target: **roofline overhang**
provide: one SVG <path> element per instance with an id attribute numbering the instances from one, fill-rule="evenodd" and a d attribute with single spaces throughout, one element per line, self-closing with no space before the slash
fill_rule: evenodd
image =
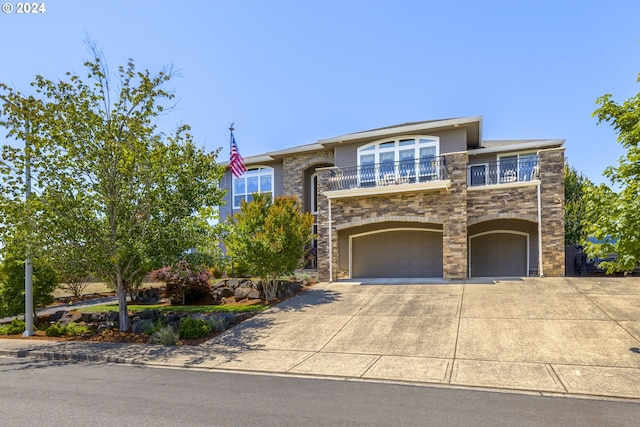
<path id="1" fill-rule="evenodd" d="M 388 127 L 372 130 L 344 135 L 336 137 L 328 138 L 318 140 L 318 143 L 324 146 L 367 138 L 381 138 L 391 134 L 397 134 L 414 132 L 418 131 L 438 129 L 449 127 L 457 127 L 470 124 L 478 123 L 480 136 L 481 132 L 482 116 L 474 116 L 472 117 L 466 117 L 415 123 Z"/>
<path id="2" fill-rule="evenodd" d="M 317 142 L 262 154 L 254 156 L 244 157 L 245 164 L 250 165 L 273 162 L 278 160 L 285 156 L 294 154 L 331 149 L 334 145 L 368 138 L 383 138 L 390 135 L 400 135 L 404 133 L 412 133 L 439 129 L 454 128 L 476 124 L 478 129 L 478 138 L 481 142 L 482 128 L 482 116 L 472 116 L 468 117 L 464 117 L 402 124 L 366 131 L 353 133 L 331 138 L 319 139 Z M 225 161 L 218 164 L 228 166 L 229 162 Z"/>
<path id="3" fill-rule="evenodd" d="M 508 145 L 489 147 L 468 150 L 468 155 L 471 156 L 496 153 L 510 151 L 515 151 L 532 150 L 538 148 L 542 149 L 558 147 L 563 147 L 565 140 L 563 139 L 547 139 L 545 140 L 534 141 L 523 143 L 519 143 L 515 142 L 514 144 Z"/>

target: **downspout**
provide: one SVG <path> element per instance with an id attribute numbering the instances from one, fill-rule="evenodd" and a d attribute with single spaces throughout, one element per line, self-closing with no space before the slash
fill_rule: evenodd
<path id="1" fill-rule="evenodd" d="M 542 233 L 542 218 L 541 195 L 541 186 L 540 175 L 538 178 L 539 181 L 537 187 L 538 226 L 538 239 L 539 273 L 539 277 L 544 277 L 543 268 L 543 264 Z"/>
<path id="2" fill-rule="evenodd" d="M 333 266 L 332 245 L 333 247 L 332 240 L 332 215 L 331 200 L 329 197 L 328 201 L 328 205 L 329 239 L 329 283 L 331 283 L 333 279 Z"/>

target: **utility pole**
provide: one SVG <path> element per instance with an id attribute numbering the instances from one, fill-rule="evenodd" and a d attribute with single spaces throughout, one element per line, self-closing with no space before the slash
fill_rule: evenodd
<path id="1" fill-rule="evenodd" d="M 34 319 L 33 296 L 33 265 L 30 248 L 30 243 L 29 239 L 31 234 L 28 229 L 28 235 L 25 259 L 25 313 L 24 317 L 26 326 L 23 335 L 26 337 L 34 335 Z M 25 123 L 25 183 L 25 204 L 28 204 L 31 194 L 31 148 L 29 139 L 30 131 L 30 124 L 27 120 Z M 14 109 L 19 109 L 16 105 L 3 96 L 0 95 L 1 100 Z"/>

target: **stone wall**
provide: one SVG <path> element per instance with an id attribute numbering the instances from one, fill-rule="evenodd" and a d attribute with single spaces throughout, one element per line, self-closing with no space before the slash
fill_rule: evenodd
<path id="1" fill-rule="evenodd" d="M 339 229 L 344 229 L 345 224 L 355 226 L 367 223 L 394 221 L 406 218 L 413 222 L 443 224 L 443 265 L 444 277 L 450 279 L 466 277 L 467 272 L 466 215 L 466 175 L 467 153 L 458 153 L 447 156 L 447 168 L 449 176 L 452 180 L 451 188 L 447 191 L 438 190 L 400 193 L 383 195 L 335 199 L 331 201 L 333 273 L 331 280 L 345 277 L 349 273 L 338 269 L 340 256 L 349 256 L 339 253 Z M 321 280 L 329 280 L 329 200 L 324 196 L 319 198 L 318 211 L 318 273 Z M 319 192 L 321 193 L 328 188 L 328 182 L 331 171 L 327 170 L 321 173 L 319 181 Z"/>
<path id="2" fill-rule="evenodd" d="M 468 153 L 457 153 L 446 156 L 448 178 L 452 182 L 447 195 L 439 200 L 443 222 L 443 276 L 446 280 L 467 278 L 467 265 L 468 261 L 467 250 L 467 191 L 466 178 L 467 174 L 466 167 L 468 163 Z"/>
<path id="3" fill-rule="evenodd" d="M 518 219 L 537 224 L 537 188 L 536 184 L 497 187 L 468 191 L 466 182 L 468 158 L 467 153 L 454 153 L 446 156 L 448 176 L 452 186 L 446 191 L 410 192 L 372 196 L 331 199 L 332 235 L 329 240 L 329 200 L 321 195 L 318 201 L 318 273 L 321 280 L 334 280 L 348 276 L 348 270 L 338 270 L 340 257 L 349 255 L 339 253 L 339 232 L 348 232 L 348 228 L 368 224 L 406 220 L 416 223 L 443 224 L 443 275 L 445 279 L 462 279 L 468 276 L 468 226 L 482 222 L 501 219 Z M 564 149 L 540 150 L 543 263 L 544 274 L 548 276 L 562 276 L 564 272 Z M 319 190 L 320 194 L 327 189 L 331 170 L 327 169 L 319 174 Z M 329 243 L 331 239 L 332 244 L 333 270 L 331 279 L 329 273 Z"/>
<path id="4" fill-rule="evenodd" d="M 332 172 L 337 168 L 328 168 L 318 172 L 318 199 L 317 208 L 318 226 L 317 249 L 317 265 L 319 280 L 325 281 L 338 279 L 335 270 L 330 275 L 330 256 L 333 255 L 333 265 L 337 265 L 337 260 L 336 256 L 338 248 L 338 236 L 335 227 L 335 221 L 331 218 L 331 229 L 333 234 L 330 239 L 329 232 L 329 208 L 331 203 L 327 197 L 322 194 L 329 188 L 329 182 Z M 331 254 L 329 248 L 330 241 L 333 243 L 333 253 Z"/>
<path id="5" fill-rule="evenodd" d="M 484 221 L 498 219 L 519 219 L 531 221 L 537 223 L 537 185 L 530 185 L 532 186 L 513 188 L 515 187 L 484 187 L 481 189 L 468 191 L 467 198 L 467 216 L 469 225 Z"/>
<path id="6" fill-rule="evenodd" d="M 304 195 L 304 174 L 305 170 L 314 165 L 325 164 L 334 164 L 334 156 L 332 150 L 320 150 L 290 155 L 283 157 L 283 169 L 284 173 L 283 182 L 283 191 L 284 195 L 295 195 L 302 203 Z"/>
<path id="7" fill-rule="evenodd" d="M 542 212 L 541 216 L 543 272 L 545 276 L 555 277 L 564 276 L 565 271 L 564 220 L 565 209 L 564 202 L 564 148 L 541 150 L 539 154 L 541 189 L 541 200 Z"/>

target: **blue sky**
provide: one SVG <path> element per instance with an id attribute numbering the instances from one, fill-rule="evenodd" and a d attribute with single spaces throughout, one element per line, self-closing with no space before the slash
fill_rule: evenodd
<path id="1" fill-rule="evenodd" d="M 640 2 L 636 0 L 580 1 L 534 1 L 328 0 L 140 1 L 105 0 L 83 1 L 46 1 L 44 14 L 25 15 L 14 12 L 0 14 L 1 53 L 0 80 L 28 94 L 28 85 L 37 73 L 51 79 L 63 78 L 66 71 L 84 72 L 82 62 L 90 56 L 83 41 L 88 34 L 104 53 L 112 71 L 132 57 L 138 68 L 156 71 L 172 64 L 182 75 L 170 82 L 179 102 L 175 111 L 162 118 L 161 127 L 169 130 L 180 124 L 189 124 L 197 142 L 208 150 L 224 147 L 219 160 L 228 160 L 229 123 L 235 122 L 235 135 L 241 154 L 246 157 L 344 134 L 408 122 L 466 116 L 483 115 L 483 139 L 518 139 L 551 138 L 565 139 L 568 162 L 595 182 L 603 182 L 602 171 L 624 154 L 611 127 L 592 118 L 596 98 L 610 92 L 619 103 L 640 91 L 636 78 L 640 69 Z"/>

